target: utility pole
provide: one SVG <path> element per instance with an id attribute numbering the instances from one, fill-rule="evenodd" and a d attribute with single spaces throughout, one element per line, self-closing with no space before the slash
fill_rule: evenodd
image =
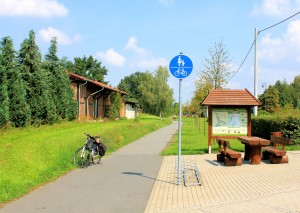
<path id="1" fill-rule="evenodd" d="M 254 95 L 256 99 L 258 98 L 257 89 L 258 85 L 257 78 L 257 65 L 258 67 L 257 62 L 257 39 L 258 31 L 256 27 L 255 30 L 255 36 L 254 40 L 255 44 L 254 55 Z M 257 106 L 254 106 L 254 116 L 257 116 Z"/>

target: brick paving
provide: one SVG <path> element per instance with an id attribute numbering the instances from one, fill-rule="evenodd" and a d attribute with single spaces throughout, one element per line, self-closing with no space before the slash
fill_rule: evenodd
<path id="1" fill-rule="evenodd" d="M 170 156 L 164 157 L 162 164 L 145 211 L 145 213 L 164 212 L 170 212 L 174 213 L 181 212 L 187 213 L 191 212 L 268 212 L 272 213 L 287 212 L 293 213 L 300 212 L 300 151 L 293 151 L 287 153 L 289 157 L 289 164 L 271 164 L 266 161 L 262 161 L 260 165 L 251 165 L 249 161 L 243 161 L 242 166 L 226 167 L 223 164 L 216 161 L 216 154 L 195 155 L 181 156 L 181 160 L 187 164 L 194 163 L 199 167 L 201 186 L 195 185 L 193 173 L 189 173 L 190 177 L 187 182 L 190 186 L 184 186 L 182 179 L 180 187 L 177 184 L 177 156 Z"/>

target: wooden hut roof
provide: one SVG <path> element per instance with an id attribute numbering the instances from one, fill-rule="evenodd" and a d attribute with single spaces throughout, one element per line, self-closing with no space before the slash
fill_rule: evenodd
<path id="1" fill-rule="evenodd" d="M 226 106 L 258 106 L 262 104 L 246 89 L 242 90 L 236 90 L 238 89 L 233 90 L 225 89 L 213 89 L 209 94 L 204 100 L 201 104 L 201 105 L 205 105 Z"/>
<path id="2" fill-rule="evenodd" d="M 92 80 L 76 74 L 69 72 L 68 71 L 69 76 L 70 76 L 74 78 L 82 81 L 86 81 L 98 86 L 105 88 L 109 90 L 115 91 L 120 93 L 123 94 L 127 95 L 127 93 L 126 92 L 113 87 L 102 83 L 97 81 Z"/>

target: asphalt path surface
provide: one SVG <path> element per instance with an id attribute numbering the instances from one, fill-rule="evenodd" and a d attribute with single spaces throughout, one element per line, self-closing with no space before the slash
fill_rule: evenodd
<path id="1" fill-rule="evenodd" d="M 144 212 L 159 170 L 163 157 L 159 155 L 160 151 L 164 148 L 178 128 L 178 122 L 173 122 L 172 124 L 149 134 L 134 142 L 127 145 L 109 156 L 105 156 L 102 160 L 102 164 L 94 165 L 84 169 L 77 169 L 38 189 L 21 198 L 6 205 L 0 209 L 0 213 L 33 213 L 38 212 L 49 213 L 63 213 L 70 212 L 74 213 L 81 212 L 94 212 L 115 213 L 122 212 L 139 213 Z"/>

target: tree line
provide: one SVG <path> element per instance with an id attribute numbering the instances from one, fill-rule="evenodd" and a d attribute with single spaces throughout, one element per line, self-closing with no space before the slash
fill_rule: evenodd
<path id="1" fill-rule="evenodd" d="M 289 83 L 285 80 L 281 81 L 279 80 L 273 85 L 268 86 L 264 91 L 258 98 L 262 104 L 262 105 L 261 109 L 266 111 L 267 112 L 272 113 L 277 111 L 281 108 L 289 108 L 300 109 L 300 75 L 298 75 L 294 78 L 293 82 Z"/>
<path id="2" fill-rule="evenodd" d="M 35 125 L 48 124 L 52 124 L 60 119 L 67 119 L 72 120 L 76 117 L 77 111 L 76 103 L 73 99 L 73 92 L 70 86 L 69 78 L 62 63 L 57 56 L 57 42 L 55 38 L 52 39 L 48 52 L 43 61 L 39 48 L 36 43 L 36 37 L 34 31 L 31 30 L 28 37 L 21 44 L 20 50 L 18 52 L 14 50 L 14 45 L 12 40 L 9 36 L 2 38 L 0 45 L 0 96 L 0 101 L 2 105 L 0 112 L 0 126 L 6 125 L 9 121 L 12 126 L 18 127 L 23 126 L 29 123 Z"/>
<path id="3" fill-rule="evenodd" d="M 21 127 L 28 124 L 33 125 L 52 124 L 63 119 L 70 120 L 74 120 L 77 115 L 78 108 L 77 104 L 73 98 L 74 94 L 70 86 L 70 82 L 67 70 L 90 79 L 107 84 L 105 77 L 108 73 L 107 68 L 91 56 L 87 57 L 75 57 L 73 62 L 64 57 L 61 60 L 57 55 L 57 38 L 51 38 L 49 50 L 43 58 L 36 41 L 35 31 L 31 30 L 28 37 L 21 43 L 19 52 L 15 50 L 13 40 L 8 36 L 1 39 L 0 46 L 0 101 L 1 105 L 0 112 L 0 126 L 10 125 L 16 127 Z M 137 103 L 143 112 L 158 115 L 168 115 L 173 113 L 172 107 L 173 101 L 173 91 L 168 87 L 167 81 L 169 76 L 166 67 L 160 67 L 153 73 L 148 71 L 144 72 L 137 72 L 122 79 L 117 88 L 128 92 L 127 99 Z M 106 116 L 111 117 L 118 117 L 121 103 L 121 97 L 117 94 L 111 94 L 111 107 L 106 111 Z"/>
<path id="4" fill-rule="evenodd" d="M 118 85 L 118 88 L 125 91 L 129 94 L 126 98 L 138 104 L 140 108 L 143 112 L 151 114 L 160 116 L 160 117 L 169 115 L 174 114 L 174 110 L 173 103 L 174 102 L 173 95 L 173 90 L 169 86 L 167 82 L 169 77 L 169 72 L 167 68 L 162 66 L 160 66 L 152 73 L 148 71 L 144 72 L 136 72 L 130 75 L 123 78 Z"/>

